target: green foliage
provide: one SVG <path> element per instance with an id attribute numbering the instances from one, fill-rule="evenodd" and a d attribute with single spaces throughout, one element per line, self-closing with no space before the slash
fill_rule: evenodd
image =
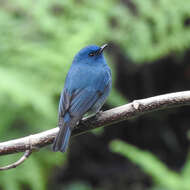
<path id="1" fill-rule="evenodd" d="M 92 187 L 88 184 L 86 184 L 82 182 L 77 182 L 70 184 L 64 187 L 64 189 L 71 190 L 92 190 Z"/>
<path id="2" fill-rule="evenodd" d="M 127 104 L 128 101 L 127 101 L 125 97 L 114 88 L 115 86 L 115 82 L 117 77 L 116 74 L 115 70 L 116 70 L 114 66 L 116 65 L 112 64 L 111 63 L 112 77 L 112 87 L 113 85 L 111 92 L 111 93 L 108 98 L 108 103 L 111 105 L 115 105 L 120 106 L 126 104 Z M 113 61 L 109 59 L 109 62 L 111 62 Z"/>
<path id="3" fill-rule="evenodd" d="M 26 1 L 21 0 L 17 0 L 13 2 L 9 0 L 0 0 L 1 5 L 0 10 L 0 117 L 0 139 L 3 141 L 14 138 L 45 130 L 56 126 L 58 101 L 61 90 L 63 86 L 65 77 L 71 63 L 73 57 L 78 50 L 88 44 L 102 44 L 108 41 L 112 41 L 120 45 L 124 52 L 129 54 L 131 58 L 137 61 L 142 62 L 146 60 L 153 60 L 166 55 L 174 51 L 180 52 L 189 47 L 190 35 L 189 28 L 184 26 L 184 22 L 189 16 L 190 3 L 184 0 L 180 1 L 166 0 L 159 1 L 149 0 L 145 1 L 137 0 L 134 1 L 137 10 L 135 15 L 119 1 L 115 0 L 94 1 L 84 0 L 79 1 L 73 0 L 67 1 L 51 0 L 35 1 L 30 0 Z M 47 176 L 53 166 L 63 163 L 65 159 L 64 155 L 50 152 L 49 149 L 45 149 L 31 156 L 28 161 L 21 166 L 14 170 L 7 171 L 0 174 L 0 187 L 4 189 L 20 189 L 23 185 L 31 189 L 40 190 L 46 189 Z M 124 97 L 113 87 L 108 103 L 112 105 L 119 105 L 127 103 Z M 14 161 L 19 157 L 16 155 L 0 157 L 0 164 L 3 165 Z M 113 82 L 115 77 L 115 70 L 113 66 Z M 113 19 L 117 24 L 110 24 Z"/>
<path id="4" fill-rule="evenodd" d="M 111 150 L 115 152 L 119 153 L 133 162 L 143 169 L 143 171 L 150 175 L 155 183 L 156 186 L 159 186 L 155 189 L 166 190 L 189 190 L 190 188 L 190 183 L 189 179 L 190 175 L 190 159 L 188 159 L 183 169 L 180 174 L 177 173 L 167 168 L 167 166 L 158 159 L 151 153 L 150 152 L 141 150 L 136 147 L 123 142 L 118 140 L 116 140 L 111 142 Z"/>
<path id="5" fill-rule="evenodd" d="M 106 0 L 105 3 L 84 1 L 79 3 L 75 1 L 50 1 L 46 0 L 37 2 L 17 0 L 14 4 L 10 1 L 1 1 L 0 22 L 0 113 L 1 117 L 0 124 L 0 137 L 1 141 L 23 136 L 45 130 L 56 126 L 58 101 L 60 93 L 63 87 L 65 77 L 75 53 L 82 47 L 88 44 L 101 44 L 105 42 L 108 29 L 108 25 L 107 10 L 111 9 L 113 4 Z M 48 149 L 45 149 L 33 154 L 26 163 L 14 170 L 1 172 L 0 183 L 0 188 L 7 189 L 20 189 L 23 185 L 32 189 L 39 190 L 46 189 L 47 180 L 51 172 L 52 167 L 64 162 L 65 154 L 53 153 Z M 18 157 L 16 154 L 11 156 L 1 157 L 0 165 L 2 166 L 15 161 Z M 96 35 L 99 27 L 100 35 Z"/>
<path id="6" fill-rule="evenodd" d="M 190 1 L 184 0 L 179 1 L 177 0 L 148 0 L 144 1 L 140 0 L 135 0 L 131 2 L 134 4 L 135 9 L 132 14 L 131 10 L 124 7 L 118 6 L 112 14 L 115 19 L 116 25 L 113 37 L 114 40 L 117 41 L 126 53 L 133 59 L 141 63 L 148 60 L 151 61 L 167 55 L 174 52 L 181 53 L 185 50 L 190 47 L 190 26 L 186 24 L 190 18 Z"/>

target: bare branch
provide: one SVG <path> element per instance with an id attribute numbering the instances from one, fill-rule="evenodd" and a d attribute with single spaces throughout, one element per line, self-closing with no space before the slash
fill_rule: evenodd
<path id="1" fill-rule="evenodd" d="M 153 97 L 139 100 L 136 100 L 131 103 L 112 109 L 103 112 L 97 116 L 85 119 L 83 119 L 80 125 L 76 126 L 72 133 L 72 136 L 75 136 L 93 129 L 103 126 L 108 126 L 112 124 L 117 123 L 123 120 L 130 119 L 146 113 L 168 108 L 179 106 L 190 105 L 190 91 L 183 91 L 185 92 L 180 92 L 167 94 Z M 55 137 L 59 130 L 58 128 L 54 128 L 34 135 L 32 135 L 26 137 L 8 141 L 0 143 L 0 155 L 10 154 L 13 153 L 22 152 L 27 150 L 31 150 L 38 149 L 52 143 Z"/>
<path id="2" fill-rule="evenodd" d="M 17 161 L 9 165 L 2 167 L 0 167 L 0 171 L 6 170 L 10 169 L 15 168 L 20 165 L 31 155 L 32 151 L 30 150 L 26 150 L 22 157 Z"/>

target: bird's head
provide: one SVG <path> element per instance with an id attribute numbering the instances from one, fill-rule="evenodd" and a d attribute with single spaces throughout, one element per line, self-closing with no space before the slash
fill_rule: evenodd
<path id="1" fill-rule="evenodd" d="M 73 61 L 73 63 L 82 63 L 86 64 L 101 63 L 105 63 L 105 60 L 103 54 L 104 49 L 109 45 L 106 44 L 104 45 L 101 46 L 101 47 L 94 45 L 87 46 L 80 50 L 76 55 Z"/>

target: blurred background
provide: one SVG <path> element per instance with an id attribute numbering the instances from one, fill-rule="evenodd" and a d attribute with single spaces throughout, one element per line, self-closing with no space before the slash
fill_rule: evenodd
<path id="1" fill-rule="evenodd" d="M 14 0 L 0 0 L 0 138 L 1 142 L 50 129 L 56 127 L 57 121 L 57 111 L 60 93 L 63 87 L 66 74 L 71 64 L 74 55 L 83 47 L 90 44 L 102 45 L 107 42 L 110 46 L 104 54 L 112 69 L 113 77 L 113 88 L 108 100 L 103 109 L 109 109 L 134 100 L 171 92 L 175 92 L 189 89 L 190 81 L 190 1 L 184 0 L 106 0 L 102 1 L 82 0 L 38 0 Z M 190 128 L 190 107 L 181 107 L 148 114 L 135 119 L 119 123 L 104 129 L 102 128 L 77 137 L 72 140 L 69 150 L 66 154 L 52 152 L 50 146 L 33 153 L 27 161 L 16 169 L 0 172 L 0 190 L 63 190 L 186 190 L 190 190 L 190 156 L 189 152 Z M 19 158 L 22 154 L 1 156 L 0 161 L 1 166 L 8 164 Z"/>

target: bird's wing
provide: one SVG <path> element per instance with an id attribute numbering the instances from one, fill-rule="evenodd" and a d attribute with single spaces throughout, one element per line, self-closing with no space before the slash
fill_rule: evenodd
<path id="1" fill-rule="evenodd" d="M 93 84 L 90 85 L 84 88 L 80 88 L 75 90 L 70 94 L 66 88 L 63 91 L 61 95 L 59 106 L 59 115 L 64 115 L 67 110 L 69 112 L 71 116 L 79 117 L 79 118 L 87 112 L 96 102 L 99 98 L 110 85 L 111 78 L 111 74 L 110 71 L 104 71 L 104 73 L 101 73 L 93 83 Z"/>
<path id="2" fill-rule="evenodd" d="M 65 112 L 69 107 L 70 102 L 70 98 L 67 94 L 64 88 L 61 93 L 59 104 L 59 106 L 58 111 L 60 116 L 65 114 Z"/>
<path id="3" fill-rule="evenodd" d="M 70 115 L 74 117 L 81 117 L 93 106 L 100 96 L 99 92 L 91 88 L 90 88 L 86 87 L 88 88 L 83 89 L 72 99 L 69 110 Z"/>

